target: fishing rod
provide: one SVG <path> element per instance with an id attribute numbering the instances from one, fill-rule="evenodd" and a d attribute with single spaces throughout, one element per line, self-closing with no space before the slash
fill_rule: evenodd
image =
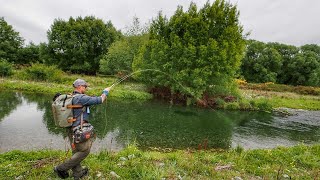
<path id="1" fill-rule="evenodd" d="M 156 69 L 143 69 L 145 70 L 140 70 L 136 71 L 124 76 L 125 77 L 123 77 L 119 79 L 114 83 L 110 86 L 110 89 L 112 89 L 112 88 L 120 83 L 126 79 L 134 74 L 138 73 L 139 72 L 150 71 L 154 71 L 163 73 L 165 73 L 161 71 Z"/>
<path id="2" fill-rule="evenodd" d="M 167 75 L 169 77 L 182 88 L 190 95 L 194 97 L 195 96 L 194 93 L 191 92 L 190 89 L 188 89 L 183 85 L 175 79 L 171 77 L 171 75 L 164 72 L 160 70 L 156 69 L 142 69 L 144 70 L 139 70 L 131 73 L 119 79 L 110 86 L 110 90 L 115 87 L 115 86 L 119 84 L 129 77 L 135 74 L 140 72 L 153 71 L 161 73 Z"/>
<path id="3" fill-rule="evenodd" d="M 124 81 L 126 79 L 134 74 L 141 72 L 150 71 L 152 71 L 159 72 L 168 76 L 182 88 L 191 96 L 198 100 L 199 101 L 201 101 L 201 99 L 195 96 L 195 95 L 191 90 L 187 88 L 175 79 L 176 78 L 171 77 L 171 75 L 157 69 L 142 69 L 144 70 L 139 70 L 131 73 L 119 79 L 110 86 L 110 90 L 116 86 L 117 85 Z M 210 109 L 215 110 L 212 107 L 208 106 Z M 205 99 L 204 101 L 207 103 L 207 102 Z"/>

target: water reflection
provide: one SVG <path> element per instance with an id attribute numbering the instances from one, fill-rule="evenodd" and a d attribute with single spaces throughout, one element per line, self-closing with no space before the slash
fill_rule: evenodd
<path id="1" fill-rule="evenodd" d="M 206 144 L 207 148 L 228 148 L 232 146 L 240 145 L 246 148 L 271 148 L 279 145 L 288 146 L 303 142 L 310 144 L 319 142 L 320 113 L 302 111 L 299 115 L 286 118 L 273 116 L 267 113 L 255 112 L 223 111 L 216 111 L 186 107 L 171 106 L 164 104 L 153 102 L 144 103 L 130 102 L 121 102 L 113 100 L 109 100 L 107 104 L 95 106 L 91 109 L 91 122 L 95 127 L 98 138 L 94 144 L 93 151 L 104 150 L 120 150 L 128 144 L 135 142 L 142 148 L 154 147 L 183 149 L 188 148 L 197 148 Z M 55 127 L 52 117 L 51 104 L 52 95 L 5 92 L 0 92 L 1 99 L 8 104 L 9 108 L 1 107 L 0 126 L 0 152 L 15 149 L 22 149 L 27 150 L 45 148 L 63 149 L 68 147 L 68 142 L 64 142 L 65 134 L 65 129 Z"/>
<path id="2" fill-rule="evenodd" d="M 10 92 L 8 92 L 4 91 L 0 93 L 0 98 L 2 105 L 0 107 L 0 121 L 5 117 L 11 113 L 17 106 L 18 105 L 22 103 L 21 99 L 17 94 Z"/>

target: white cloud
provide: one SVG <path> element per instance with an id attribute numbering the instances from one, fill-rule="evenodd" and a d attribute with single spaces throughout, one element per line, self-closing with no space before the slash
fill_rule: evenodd
<path id="1" fill-rule="evenodd" d="M 38 0 L 0 0 L 0 16 L 3 16 L 7 22 L 15 28 L 27 42 L 32 41 L 36 43 L 46 41 L 46 34 L 55 18 L 67 19 L 71 16 L 75 17 L 82 16 L 93 15 L 106 21 L 111 20 L 117 29 L 123 29 L 132 22 L 133 16 L 137 16 L 143 24 L 147 22 L 157 15 L 160 10 L 167 16 L 172 16 L 178 5 L 182 5 L 186 11 L 191 1 L 192 0 L 163 0 L 159 1 L 153 0 L 90 0 L 48 0 L 44 1 Z M 240 12 L 240 21 L 246 32 L 251 31 L 250 38 L 266 42 L 279 42 L 288 44 L 299 45 L 310 43 L 315 43 L 320 44 L 320 33 L 317 32 L 320 27 L 320 21 L 317 20 L 320 15 L 319 9 L 320 5 L 320 1 L 316 0 L 229 0 L 230 2 L 237 5 Z M 206 3 L 206 0 L 193 0 L 200 8 Z"/>

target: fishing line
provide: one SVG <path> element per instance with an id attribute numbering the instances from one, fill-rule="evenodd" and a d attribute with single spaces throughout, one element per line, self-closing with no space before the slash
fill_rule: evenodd
<path id="1" fill-rule="evenodd" d="M 121 78 L 111 85 L 110 88 L 111 89 L 119 84 L 129 77 L 135 74 L 140 72 L 153 71 L 162 73 L 166 75 L 172 79 L 173 80 L 185 90 L 193 97 L 195 97 L 195 95 L 191 92 L 189 91 L 191 90 L 186 89 L 184 85 L 183 85 L 175 79 L 171 77 L 171 75 L 164 72 L 160 70 L 156 69 L 142 69 L 144 70 L 139 70 L 132 73 Z"/>
<path id="2" fill-rule="evenodd" d="M 164 72 L 160 70 L 156 69 L 142 69 L 144 70 L 139 70 L 125 76 L 121 78 L 114 83 L 110 86 L 110 90 L 114 87 L 121 83 L 122 82 L 126 79 L 134 74 L 141 72 L 150 71 L 154 71 L 162 73 L 168 76 L 169 77 L 176 83 L 186 91 L 187 91 L 188 94 L 192 96 L 190 97 L 195 97 L 198 101 L 202 99 L 196 97 L 190 90 L 191 89 L 188 89 L 183 85 L 171 76 L 171 75 Z M 208 105 L 209 108 L 213 110 L 215 110 L 210 106 Z M 205 99 L 204 101 L 206 101 Z"/>
<path id="3" fill-rule="evenodd" d="M 141 72 L 145 72 L 150 71 L 159 72 L 168 76 L 169 77 L 176 83 L 185 90 L 186 90 L 187 93 L 193 97 L 195 97 L 195 96 L 192 92 L 179 82 L 175 79 L 169 74 L 157 69 L 145 69 L 141 70 L 138 70 L 129 74 L 124 76 L 121 78 L 117 80 L 110 86 L 110 90 L 114 88 L 119 84 L 128 78 L 137 73 Z M 106 119 L 105 123 L 106 121 L 105 128 L 103 134 L 105 134 L 107 127 L 107 118 Z M 106 118 L 108 116 L 106 116 L 107 112 L 106 114 L 107 108 L 105 111 L 105 116 Z M 209 108 L 213 110 L 215 110 L 210 106 L 208 105 Z M 195 98 L 198 100 L 200 100 L 200 98 Z"/>

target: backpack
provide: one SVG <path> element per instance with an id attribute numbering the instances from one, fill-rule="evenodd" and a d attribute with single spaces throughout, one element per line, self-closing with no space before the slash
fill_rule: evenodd
<path id="1" fill-rule="evenodd" d="M 71 95 L 73 94 L 63 94 L 57 93 L 59 94 L 56 94 L 53 100 L 52 107 L 53 116 L 55 125 L 59 127 L 71 127 L 73 123 L 76 119 L 73 115 L 73 109 L 78 108 L 83 108 L 83 106 L 81 105 L 73 105 L 72 102 L 73 98 L 81 94 Z"/>

